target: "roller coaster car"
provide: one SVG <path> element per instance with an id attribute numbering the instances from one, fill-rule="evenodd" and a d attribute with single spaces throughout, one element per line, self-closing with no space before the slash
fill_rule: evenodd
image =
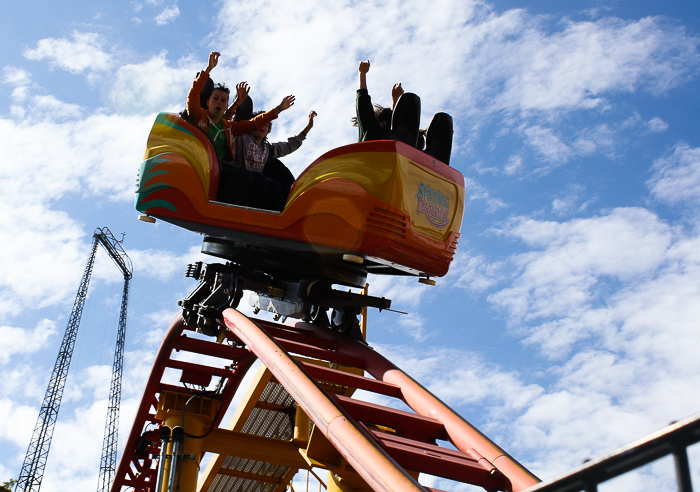
<path id="1" fill-rule="evenodd" d="M 383 140 L 351 144 L 327 152 L 310 165 L 295 181 L 283 212 L 277 212 L 231 205 L 215 201 L 220 178 L 219 163 L 211 141 L 196 127 L 175 114 L 160 113 L 150 133 L 137 185 L 135 207 L 139 212 L 205 235 L 203 252 L 228 259 L 240 265 L 283 279 L 318 279 L 355 287 L 363 286 L 367 273 L 428 277 L 445 275 L 456 251 L 463 213 L 464 179 L 459 171 L 402 142 Z"/>

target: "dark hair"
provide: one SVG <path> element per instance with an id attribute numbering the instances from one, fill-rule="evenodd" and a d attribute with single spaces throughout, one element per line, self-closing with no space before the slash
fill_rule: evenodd
<path id="1" fill-rule="evenodd" d="M 252 113 L 252 117 L 255 117 L 261 114 L 265 113 L 266 112 L 261 110 Z M 268 124 L 268 134 L 269 134 L 272 128 L 272 122 L 271 120 Z M 267 134 L 263 140 L 263 142 L 267 142 Z"/>
<path id="2" fill-rule="evenodd" d="M 207 78 L 207 82 L 204 89 L 200 95 L 200 102 L 203 109 L 208 109 L 208 105 L 207 102 L 214 90 L 219 90 L 225 92 L 230 97 L 230 90 L 225 84 L 221 83 L 214 84 L 212 80 Z"/>
<path id="3" fill-rule="evenodd" d="M 218 83 L 213 87 L 212 92 L 215 90 L 219 90 L 224 92 L 228 95 L 230 95 L 230 89 L 223 83 Z"/>
<path id="4" fill-rule="evenodd" d="M 390 127 L 391 124 L 392 116 L 392 108 L 385 108 L 380 105 L 375 104 L 375 115 L 380 122 L 386 121 Z"/>
<path id="5" fill-rule="evenodd" d="M 380 105 L 375 103 L 373 104 L 374 108 L 374 112 L 375 116 L 379 122 L 385 121 L 388 125 L 388 127 L 391 127 L 392 112 L 392 108 L 386 108 Z M 353 126 L 358 126 L 357 117 L 352 117 L 351 120 Z"/>

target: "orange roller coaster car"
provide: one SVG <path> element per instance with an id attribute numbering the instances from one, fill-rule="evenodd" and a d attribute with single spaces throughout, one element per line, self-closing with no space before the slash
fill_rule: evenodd
<path id="1" fill-rule="evenodd" d="M 257 250 L 259 258 L 280 251 L 318 262 L 352 263 L 356 275 L 339 281 L 357 286 L 368 273 L 424 276 L 445 276 L 456 251 L 464 207 L 464 178 L 459 171 L 404 143 L 388 140 L 372 141 L 348 145 L 331 150 L 312 163 L 295 182 L 283 212 L 276 212 L 231 205 L 215 201 L 219 183 L 219 164 L 211 142 L 200 130 L 175 114 L 160 113 L 149 135 L 145 156 L 141 166 L 135 204 L 139 212 L 209 236 L 209 249 L 205 238 L 205 252 L 226 257 L 216 246 L 218 240 L 245 251 Z"/>

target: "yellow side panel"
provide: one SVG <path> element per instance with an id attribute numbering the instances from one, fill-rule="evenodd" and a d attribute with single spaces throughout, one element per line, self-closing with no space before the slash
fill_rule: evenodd
<path id="1" fill-rule="evenodd" d="M 205 192 L 205 196 L 209 195 L 210 172 L 209 162 L 210 156 L 200 139 L 184 127 L 167 117 L 165 113 L 160 113 L 157 118 L 148 139 L 144 160 L 159 154 L 170 152 L 178 154 L 186 158 L 193 168 L 199 179 Z"/>
<path id="2" fill-rule="evenodd" d="M 461 226 L 464 189 L 453 182 L 438 174 L 401 156 L 402 164 L 401 168 L 404 172 L 403 197 L 404 211 L 410 214 L 412 229 L 417 232 L 431 238 L 441 241 L 445 240 L 449 232 L 459 232 Z"/>
<path id="3" fill-rule="evenodd" d="M 344 178 L 358 183 L 369 193 L 390 205 L 403 211 L 411 217 L 411 224 L 414 231 L 435 240 L 444 241 L 450 232 L 459 232 L 461 225 L 463 209 L 464 189 L 445 177 L 399 154 L 390 152 L 359 152 L 330 158 L 308 169 L 298 181 L 292 191 L 289 203 L 319 182 L 335 178 Z"/>

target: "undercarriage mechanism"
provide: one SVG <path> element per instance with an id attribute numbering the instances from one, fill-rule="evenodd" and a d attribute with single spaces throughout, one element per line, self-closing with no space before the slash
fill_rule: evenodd
<path id="1" fill-rule="evenodd" d="M 222 312 L 228 308 L 237 308 L 245 291 L 250 291 L 250 304 L 257 313 L 262 310 L 275 313 L 275 320 L 294 318 L 320 325 L 349 335 L 364 342 L 358 318 L 364 308 L 371 307 L 381 310 L 390 308 L 392 300 L 334 289 L 330 282 L 321 280 L 303 280 L 295 282 L 276 279 L 267 274 L 255 271 L 232 262 L 207 264 L 198 262 L 188 265 L 185 275 L 201 282 L 187 298 L 177 302 L 182 308 L 182 316 L 185 323 L 205 335 L 219 337 L 223 325 Z"/>

